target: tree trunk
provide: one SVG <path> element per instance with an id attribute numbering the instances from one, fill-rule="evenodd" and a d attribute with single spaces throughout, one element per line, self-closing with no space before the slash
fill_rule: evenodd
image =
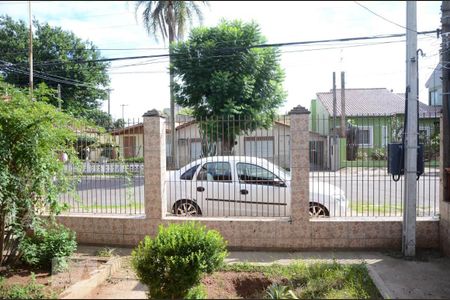
<path id="1" fill-rule="evenodd" d="M 233 155 L 233 151 L 235 139 L 234 137 L 224 137 L 222 140 L 221 155 L 227 156 L 229 155 Z"/>

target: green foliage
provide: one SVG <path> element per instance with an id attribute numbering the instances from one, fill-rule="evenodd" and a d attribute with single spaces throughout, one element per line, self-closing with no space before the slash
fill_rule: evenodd
<path id="1" fill-rule="evenodd" d="M 267 266 L 245 264 L 238 264 L 226 265 L 221 269 L 225 271 L 246 272 L 261 272 L 270 279 L 278 281 L 283 277 L 283 285 L 292 290 L 294 295 L 301 299 L 321 299 L 325 298 L 338 299 L 348 298 L 353 299 L 381 299 L 381 295 L 371 279 L 365 264 L 340 264 L 335 261 L 332 263 L 324 263 L 318 262 L 310 264 L 301 261 L 297 261 L 288 265 L 284 265 L 274 264 Z"/>
<path id="2" fill-rule="evenodd" d="M 152 35 L 157 41 L 160 34 L 164 40 L 169 38 L 169 43 L 177 39 L 182 39 L 187 25 L 192 22 L 195 17 L 202 19 L 202 14 L 197 1 L 137 1 L 135 5 L 136 15 L 138 12 L 139 8 L 143 7 L 142 18 L 143 22 L 148 33 Z M 200 1 L 205 5 L 208 1 Z M 174 31 L 170 31 L 172 27 Z"/>
<path id="3" fill-rule="evenodd" d="M 189 290 L 184 298 L 185 299 L 207 299 L 207 293 L 203 285 L 200 284 L 189 289 Z"/>
<path id="4" fill-rule="evenodd" d="M 371 159 L 377 161 L 385 160 L 387 159 L 387 155 L 386 150 L 385 148 L 375 148 L 370 155 Z"/>
<path id="5" fill-rule="evenodd" d="M 198 284 L 203 274 L 212 272 L 222 265 L 226 254 L 226 243 L 220 234 L 214 230 L 206 230 L 205 227 L 193 222 L 189 222 L 184 224 L 171 224 L 167 227 L 160 226 L 158 235 L 153 239 L 147 236 L 132 253 L 132 264 L 140 281 L 148 286 L 150 298 L 184 298 L 190 289 Z"/>
<path id="6" fill-rule="evenodd" d="M 273 285 L 269 286 L 266 292 L 268 298 L 271 299 L 298 299 L 297 297 L 292 290 L 289 289 L 289 287 L 277 284 L 271 284 Z"/>
<path id="7" fill-rule="evenodd" d="M 357 160 L 366 161 L 367 161 L 369 157 L 367 151 L 363 149 L 358 149 L 358 151 L 356 157 Z"/>
<path id="8" fill-rule="evenodd" d="M 74 61 L 96 60 L 102 58 L 100 52 L 92 42 L 84 41 L 69 31 L 65 31 L 60 27 L 56 27 L 34 20 L 33 45 L 33 57 L 35 61 L 35 84 L 39 90 L 39 84 L 45 82 L 53 91 L 47 93 L 43 99 L 39 99 L 57 107 L 59 100 L 55 91 L 58 83 L 47 79 L 41 79 L 40 75 L 64 77 L 76 80 L 78 84 L 61 83 L 62 107 L 64 111 L 72 113 L 75 117 L 83 117 L 96 122 L 98 125 L 105 126 L 111 123 L 110 116 L 100 110 L 100 99 L 104 100 L 108 97 L 105 89 L 109 83 L 109 77 L 107 72 L 108 62 L 93 62 L 74 65 Z M 28 25 L 22 20 L 16 21 L 4 14 L 0 19 L 0 46 L 1 60 L 14 64 L 10 66 L 4 65 L 0 66 L 5 81 L 20 87 L 27 87 L 29 78 L 27 73 L 18 72 L 16 68 L 22 68 L 27 65 L 28 57 L 28 46 L 29 32 Z M 53 62 L 44 65 L 39 62 Z M 54 63 L 60 61 L 65 63 Z"/>
<path id="9" fill-rule="evenodd" d="M 115 248 L 104 247 L 96 251 L 96 256 L 103 257 L 111 257 L 115 255 Z"/>
<path id="10" fill-rule="evenodd" d="M 58 297 L 54 294 L 49 294 L 44 291 L 45 286 L 41 284 L 36 283 L 35 273 L 32 273 L 30 281 L 24 285 L 20 284 L 16 284 L 6 285 L 4 278 L 0 277 L 0 299 L 55 299 Z"/>
<path id="11" fill-rule="evenodd" d="M 20 242 L 19 249 L 22 254 L 22 260 L 31 266 L 49 268 L 53 266 L 53 271 L 62 271 L 67 265 L 67 258 L 70 257 L 77 247 L 75 232 L 74 232 L 62 225 L 55 224 L 46 224 L 37 227 L 31 236 L 27 236 Z"/>
<path id="12" fill-rule="evenodd" d="M 58 194 L 66 192 L 77 178 L 65 176 L 64 163 L 58 159 L 62 153 L 67 153 L 70 163 L 77 166 L 77 155 L 73 146 L 76 140 L 75 129 L 81 124 L 76 120 L 63 113 L 59 112 L 51 105 L 39 101 L 31 102 L 27 92 L 19 89 L 0 81 L 0 97 L 7 95 L 12 99 L 8 102 L 0 101 L 0 231 L 5 234 L 0 234 L 0 243 L 3 247 L 0 251 L 0 264 L 11 264 L 16 260 L 17 248 L 22 238 L 36 226 L 41 214 L 45 212 L 51 216 L 60 212 L 66 207 L 59 202 Z"/>
<path id="13" fill-rule="evenodd" d="M 256 23 L 244 23 L 240 21 L 222 21 L 218 26 L 209 28 L 203 27 L 193 29 L 186 42 L 179 42 L 171 45 L 171 49 L 174 55 L 172 59 L 172 67 L 177 79 L 175 86 L 176 102 L 183 107 L 192 109 L 192 114 L 200 123 L 200 129 L 203 137 L 210 142 L 214 142 L 216 138 L 222 141 L 223 152 L 231 152 L 236 136 L 243 132 L 250 132 L 258 128 L 270 128 L 276 116 L 276 111 L 282 104 L 286 96 L 282 86 L 284 74 L 279 64 L 279 50 L 273 47 L 261 48 L 247 48 L 255 45 L 264 43 L 265 39 Z M 244 128 L 242 120 L 253 120 L 246 123 Z M 226 121 L 217 123 L 217 119 Z"/>

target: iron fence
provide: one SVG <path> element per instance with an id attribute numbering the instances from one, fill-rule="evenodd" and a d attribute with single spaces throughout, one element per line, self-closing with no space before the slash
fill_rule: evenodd
<path id="1" fill-rule="evenodd" d="M 233 118 L 229 117 L 194 120 L 190 118 L 178 123 L 176 129 L 176 148 L 174 157 L 167 156 L 167 161 L 174 163 L 169 168 L 166 184 L 167 202 L 167 209 L 169 214 L 181 215 L 226 217 L 233 216 L 256 217 L 284 217 L 290 215 L 290 176 L 288 171 L 290 163 L 289 142 L 290 144 L 289 121 L 288 116 L 281 116 L 274 121 L 264 126 L 254 120 L 243 118 Z M 170 144 L 170 132 L 168 132 L 166 143 Z M 167 154 L 171 154 L 169 145 Z"/>
<path id="2" fill-rule="evenodd" d="M 136 214 L 144 214 L 144 166 L 143 162 L 144 146 L 144 139 L 143 124 L 141 120 L 131 119 L 125 120 L 119 119 L 106 129 L 93 126 L 88 126 L 77 130 L 77 141 L 74 146 L 81 161 L 81 169 L 75 167 L 69 163 L 65 164 L 68 175 L 79 180 L 74 184 L 73 191 L 60 195 L 60 200 L 69 206 L 69 212 L 78 213 Z"/>
<path id="3" fill-rule="evenodd" d="M 338 126 L 334 127 L 334 120 L 329 116 L 314 116 L 310 121 L 311 138 L 310 145 L 310 202 L 315 203 L 317 215 L 328 215 L 341 217 L 366 216 L 401 216 L 403 207 L 404 185 L 403 175 L 399 181 L 394 181 L 387 171 L 387 148 L 389 143 L 402 142 L 403 132 L 403 115 L 381 115 L 371 114 L 346 117 L 345 138 Z M 437 111 L 420 114 L 418 130 L 419 136 L 419 142 L 424 148 L 424 173 L 419 177 L 417 187 L 417 216 L 438 216 L 439 209 L 439 112 Z M 336 124 L 340 124 L 340 119 L 338 115 Z"/>

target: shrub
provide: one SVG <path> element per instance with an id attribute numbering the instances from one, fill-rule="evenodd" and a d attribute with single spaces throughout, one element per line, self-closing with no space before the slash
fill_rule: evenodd
<path id="1" fill-rule="evenodd" d="M 204 288 L 204 286 L 200 285 L 199 285 L 192 287 L 187 293 L 184 299 L 207 299 L 207 294 Z"/>
<path id="2" fill-rule="evenodd" d="M 96 256 L 103 257 L 113 257 L 111 256 L 115 255 L 115 248 L 104 247 L 96 251 Z"/>
<path id="3" fill-rule="evenodd" d="M 368 160 L 368 156 L 367 152 L 361 149 L 359 149 L 357 153 L 357 157 L 356 158 L 357 160 L 361 160 L 365 161 Z"/>
<path id="4" fill-rule="evenodd" d="M 201 277 L 206 273 L 211 273 L 222 265 L 226 254 L 226 243 L 221 235 L 216 230 L 206 230 L 205 226 L 202 226 L 194 222 L 189 222 L 182 224 L 171 224 L 167 227 L 160 226 L 158 235 L 153 239 L 147 236 L 132 253 L 132 264 L 140 281 L 144 284 L 148 286 L 149 293 L 149 297 L 156 298 L 184 298 L 187 294 L 189 289 L 199 284 Z"/>
<path id="5" fill-rule="evenodd" d="M 58 272 L 64 270 L 67 266 L 67 257 L 71 256 L 76 249 L 77 246 L 75 233 L 62 225 L 54 224 L 49 225 L 38 226 L 34 233 L 30 236 L 25 237 L 20 244 L 19 248 L 22 253 L 22 260 L 26 263 L 32 266 L 39 267 L 50 268 L 53 263 L 54 271 Z"/>
<path id="6" fill-rule="evenodd" d="M 375 148 L 371 154 L 371 159 L 377 161 L 386 160 L 387 158 L 386 150 L 383 148 Z"/>

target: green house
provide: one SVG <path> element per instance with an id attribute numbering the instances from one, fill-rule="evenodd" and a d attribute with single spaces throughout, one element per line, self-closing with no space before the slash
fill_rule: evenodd
<path id="1" fill-rule="evenodd" d="M 362 88 L 358 89 L 346 89 L 344 98 L 345 110 L 345 137 L 340 129 L 342 113 L 341 106 L 341 90 L 337 90 L 335 108 L 333 104 L 333 91 L 316 93 L 317 98 L 312 100 L 310 108 L 309 131 L 328 138 L 326 145 L 316 145 L 310 142 L 310 156 L 311 164 L 320 166 L 324 169 L 336 169 L 349 166 L 358 166 L 370 161 L 374 167 L 386 165 L 386 151 L 388 143 L 401 141 L 403 129 L 405 106 L 405 94 L 394 93 L 384 88 Z M 432 107 L 419 101 L 419 140 L 424 144 L 431 147 L 432 139 L 439 134 L 439 127 L 440 107 Z M 329 150 L 321 156 L 316 153 L 323 148 Z M 324 159 L 316 161 L 324 155 Z M 433 155 L 438 155 L 435 150 Z M 432 154 L 427 152 L 428 157 Z"/>

